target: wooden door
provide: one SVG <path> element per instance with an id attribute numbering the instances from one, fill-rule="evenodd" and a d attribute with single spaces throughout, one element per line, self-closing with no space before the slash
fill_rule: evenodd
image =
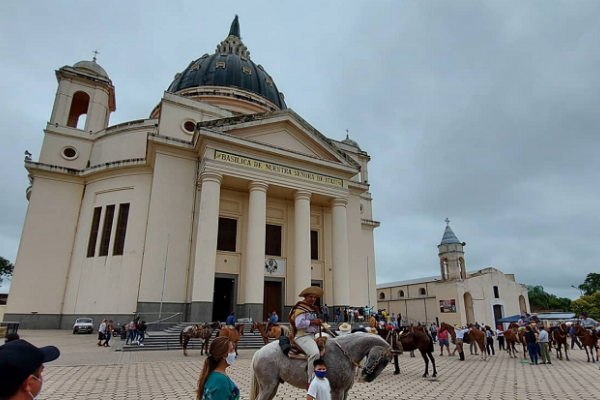
<path id="1" fill-rule="evenodd" d="M 280 321 L 282 320 L 281 309 L 281 290 L 282 284 L 281 282 L 265 281 L 264 290 L 263 322 L 268 320 L 273 311 L 277 312 Z"/>

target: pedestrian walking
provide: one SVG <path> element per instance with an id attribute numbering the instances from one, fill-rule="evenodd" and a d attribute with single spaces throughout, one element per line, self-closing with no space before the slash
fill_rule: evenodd
<path id="1" fill-rule="evenodd" d="M 98 341 L 97 346 L 102 346 L 102 341 L 105 340 L 105 336 L 107 324 L 107 319 L 103 319 L 98 329 Z"/>
<path id="2" fill-rule="evenodd" d="M 233 381 L 226 373 L 226 369 L 234 364 L 236 355 L 233 344 L 228 337 L 218 337 L 212 341 L 209 348 L 208 355 L 204 362 L 197 384 L 196 396 L 196 400 L 236 400 L 240 399 L 240 390 Z"/>
<path id="3" fill-rule="evenodd" d="M 541 326 L 538 336 L 538 341 L 540 348 L 540 353 L 542 364 L 551 364 L 550 354 L 548 348 L 549 350 L 549 335 L 547 331 Z"/>
<path id="4" fill-rule="evenodd" d="M 114 329 L 113 322 L 112 320 L 109 320 L 106 327 L 105 337 L 105 341 L 103 345 L 105 347 L 110 347 L 109 343 L 114 333 Z"/>
<path id="5" fill-rule="evenodd" d="M 497 327 L 497 331 L 496 331 L 499 349 L 500 350 L 505 350 L 505 341 L 504 332 L 502 329 L 502 325 L 498 325 Z"/>
<path id="6" fill-rule="evenodd" d="M 147 329 L 146 321 L 142 321 L 137 328 L 138 330 L 138 345 L 140 346 L 144 346 L 143 342 L 144 342 L 145 337 L 145 333 Z"/>
<path id="7" fill-rule="evenodd" d="M 329 308 L 326 303 L 321 309 L 323 315 L 323 319 L 325 323 L 328 323 L 329 321 Z"/>
<path id="8" fill-rule="evenodd" d="M 128 324 L 126 329 L 127 331 L 126 343 L 125 344 L 127 345 L 134 342 L 137 336 L 137 330 L 136 323 L 135 319 Z"/>
<path id="9" fill-rule="evenodd" d="M 572 324 L 569 330 L 569 335 L 571 338 L 571 351 L 572 349 L 573 351 L 575 343 L 579 348 L 581 350 L 583 350 L 583 348 L 576 335 L 575 334 L 573 325 Z"/>
<path id="10" fill-rule="evenodd" d="M 435 343 L 437 342 L 437 328 L 435 323 L 432 323 L 430 327 L 430 333 L 434 344 Z"/>
<path id="11" fill-rule="evenodd" d="M 495 355 L 494 344 L 493 338 L 494 334 L 492 330 L 489 326 L 485 326 L 486 336 L 486 341 L 487 339 L 486 346 L 486 350 L 488 355 Z"/>

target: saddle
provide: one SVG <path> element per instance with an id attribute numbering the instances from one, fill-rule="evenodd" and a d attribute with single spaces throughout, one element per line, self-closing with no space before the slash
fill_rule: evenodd
<path id="1" fill-rule="evenodd" d="M 308 357 L 304 351 L 297 345 L 293 339 L 293 337 L 281 336 L 279 340 L 279 344 L 280 348 L 285 355 L 292 359 L 296 359 L 307 360 Z M 321 358 L 325 355 L 325 349 L 327 337 L 320 337 L 315 339 L 317 345 L 319 349 Z"/>

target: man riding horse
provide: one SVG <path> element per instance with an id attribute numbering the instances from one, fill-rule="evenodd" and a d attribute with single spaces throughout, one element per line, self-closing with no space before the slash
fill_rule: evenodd
<path id="1" fill-rule="evenodd" d="M 588 317 L 587 313 L 583 312 L 582 314 L 581 312 L 581 319 L 580 323 L 585 329 L 590 331 L 595 340 L 598 340 L 598 337 L 596 336 L 596 332 L 595 328 L 598 323 L 597 321 L 592 318 Z"/>
<path id="2" fill-rule="evenodd" d="M 324 291 L 319 287 L 310 287 L 303 290 L 298 297 L 304 297 L 304 300 L 298 301 L 292 308 L 289 314 L 290 327 L 296 344 L 303 350 L 308 357 L 307 367 L 308 383 L 312 380 L 314 369 L 314 361 L 320 358 L 320 352 L 315 339 L 315 334 L 319 331 L 322 321 L 317 318 L 318 308 L 315 304 L 317 298 L 323 297 Z"/>

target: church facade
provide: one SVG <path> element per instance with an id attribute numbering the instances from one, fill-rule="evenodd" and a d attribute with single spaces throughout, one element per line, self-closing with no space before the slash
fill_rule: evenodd
<path id="1" fill-rule="evenodd" d="M 29 203 L 4 319 L 20 321 L 24 328 L 70 328 L 77 317 L 108 318 L 124 324 L 136 313 L 150 321 L 178 314 L 187 321 L 223 320 L 233 310 L 237 316 L 263 320 L 272 310 L 284 317 L 303 289 L 314 284 L 325 289 L 324 303 L 335 307 L 376 303 L 374 229 L 380 224 L 373 219 L 368 179 L 369 155 L 348 137 L 340 142 L 326 137 L 288 107 L 269 73 L 253 60 L 241 40 L 237 16 L 227 37 L 212 54 L 204 54 L 178 74 L 148 118 L 109 126 L 110 113 L 116 110 L 115 88 L 105 70 L 94 60 L 80 62 L 57 70 L 58 90 L 38 161 L 24 161 L 32 185 L 26 190 Z"/>
<path id="2" fill-rule="evenodd" d="M 519 314 L 524 315 L 530 311 L 527 286 L 517 283 L 513 274 L 505 274 L 499 270 L 491 267 L 468 273 L 466 267 L 464 252 L 465 243 L 459 241 L 446 220 L 447 224 L 442 240 L 438 248 L 438 254 L 440 261 L 440 275 L 417 279 L 394 282 L 377 285 L 378 307 L 400 316 L 405 324 L 426 324 L 446 322 L 452 324 L 464 325 L 477 323 L 498 326 L 497 320 Z"/>

